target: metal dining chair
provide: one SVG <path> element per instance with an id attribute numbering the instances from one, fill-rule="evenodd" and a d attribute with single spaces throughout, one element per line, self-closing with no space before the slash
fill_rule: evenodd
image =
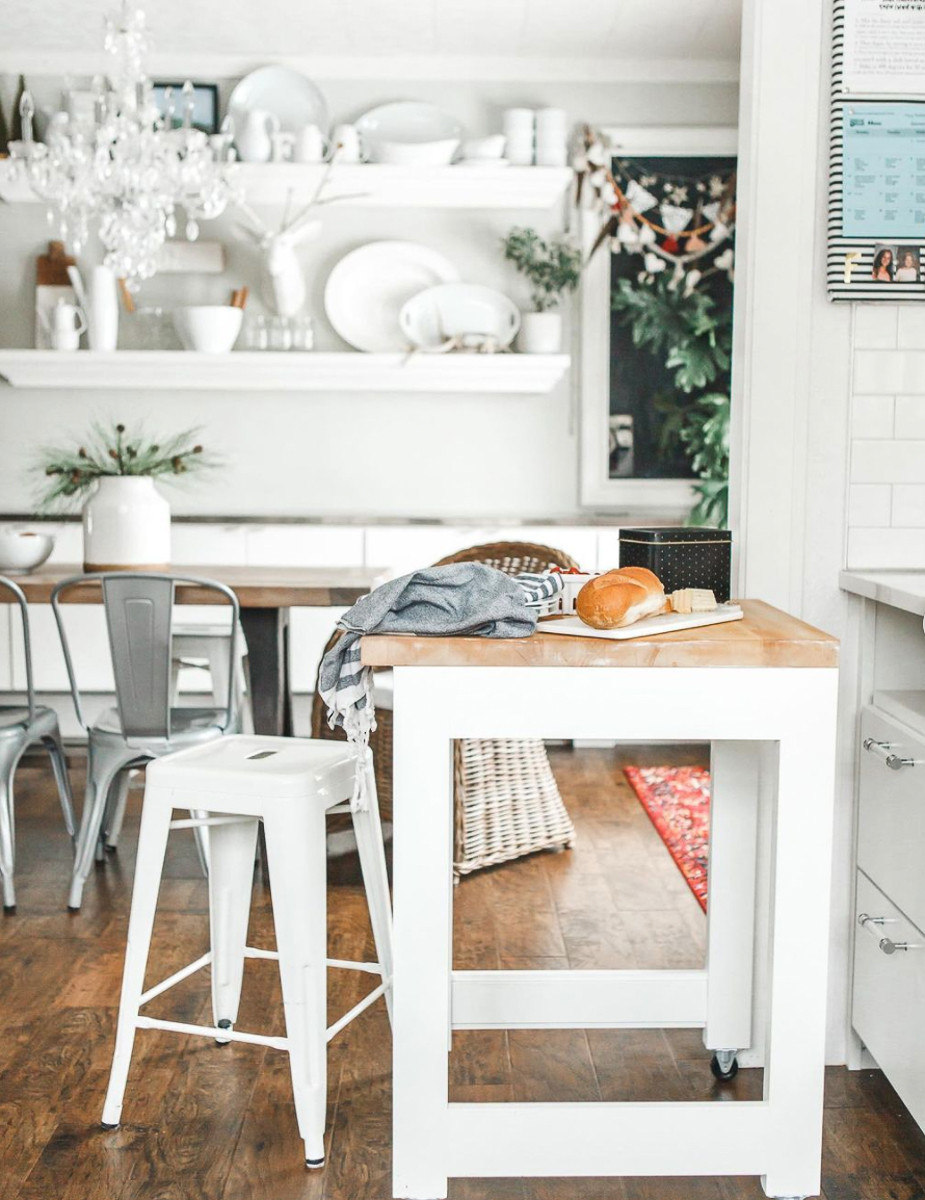
<path id="1" fill-rule="evenodd" d="M 83 890 L 94 860 L 103 860 L 108 825 L 117 818 L 118 805 L 124 802 L 124 772 L 172 752 L 241 731 L 235 684 L 239 606 L 233 590 L 218 582 L 200 578 L 147 572 L 103 572 L 71 577 L 58 584 L 50 598 L 60 636 L 77 718 L 88 735 L 87 782 L 68 903 L 69 909 L 80 909 Z M 172 672 L 174 609 L 177 585 L 188 585 L 220 594 L 231 608 L 232 622 L 227 644 L 228 662 L 228 693 L 223 707 L 177 707 L 173 705 Z M 103 712 L 91 726 L 85 720 L 61 608 L 66 592 L 89 585 L 101 587 L 114 675 L 117 707 Z M 204 866 L 208 857 L 205 827 L 196 827 L 197 845 Z"/>
<path id="2" fill-rule="evenodd" d="M 26 705 L 0 705 L 0 876 L 2 880 L 3 907 L 6 912 L 15 912 L 14 866 L 15 862 L 15 834 L 13 782 L 17 766 L 25 750 L 31 745 L 41 743 L 49 753 L 67 831 L 73 840 L 75 824 L 67 765 L 56 712 L 49 707 L 36 704 L 33 680 L 30 628 L 27 600 L 20 587 L 10 579 L 0 576 L 0 586 L 12 593 L 20 610 L 24 650 L 26 681 Z"/>

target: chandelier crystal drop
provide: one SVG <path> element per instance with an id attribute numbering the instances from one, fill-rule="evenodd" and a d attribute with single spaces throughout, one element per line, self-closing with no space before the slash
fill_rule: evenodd
<path id="1" fill-rule="evenodd" d="M 142 64 L 149 44 L 144 13 L 125 0 L 120 11 L 105 20 L 104 47 L 110 59 L 107 74 L 93 78 L 94 108 L 92 121 L 70 117 L 50 126 L 47 144 L 36 142 L 33 135 L 34 101 L 29 91 L 23 93 L 21 104 L 23 139 L 10 145 L 15 171 L 23 171 L 34 193 L 47 204 L 49 221 L 69 248 L 79 254 L 95 225 L 105 250 L 104 263 L 133 290 L 156 272 L 158 250 L 178 229 L 178 210 L 182 210 L 184 236 L 195 241 L 201 220 L 215 218 L 238 197 L 233 181 L 233 166 L 215 161 L 206 134 L 193 127 L 194 88 L 187 80 L 178 99 L 168 88 L 164 115 L 157 110 Z"/>

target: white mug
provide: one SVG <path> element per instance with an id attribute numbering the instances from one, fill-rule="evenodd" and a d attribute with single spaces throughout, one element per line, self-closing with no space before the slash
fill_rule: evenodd
<path id="1" fill-rule="evenodd" d="M 360 162 L 362 157 L 359 133 L 355 125 L 348 124 L 342 124 L 335 127 L 331 141 L 337 152 L 338 161 L 347 164 L 355 164 Z"/>
<path id="2" fill-rule="evenodd" d="M 275 163 L 284 162 L 292 160 L 295 141 L 295 134 L 284 131 L 276 131 L 270 134 L 272 148 L 271 153 L 271 161 Z"/>
<path id="3" fill-rule="evenodd" d="M 293 157 L 296 162 L 303 163 L 320 163 L 325 161 L 330 149 L 330 142 L 324 135 L 317 125 L 309 124 L 302 127 L 295 138 Z"/>

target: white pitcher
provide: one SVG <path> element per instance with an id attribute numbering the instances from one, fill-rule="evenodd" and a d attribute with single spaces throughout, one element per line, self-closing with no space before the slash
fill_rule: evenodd
<path id="1" fill-rule="evenodd" d="M 78 351 L 80 335 L 87 330 L 87 323 L 83 312 L 77 305 L 61 300 L 51 309 L 50 316 L 40 308 L 36 310 L 53 349 L 61 351 Z"/>
<path id="2" fill-rule="evenodd" d="M 273 135 L 280 131 L 280 120 L 273 114 L 263 109 L 254 109 L 249 112 L 240 129 L 235 130 L 235 144 L 241 161 L 252 163 L 261 163 L 270 161 L 273 150 Z"/>

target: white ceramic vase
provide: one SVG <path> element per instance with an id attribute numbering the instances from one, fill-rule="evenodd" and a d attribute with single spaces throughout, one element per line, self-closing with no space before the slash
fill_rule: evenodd
<path id="1" fill-rule="evenodd" d="M 100 479 L 96 490 L 85 505 L 83 513 L 84 547 L 84 568 L 88 571 L 132 569 L 137 570 L 168 570 L 170 562 L 170 505 L 157 490 L 153 479 L 145 476 L 105 476 Z"/>
<path id="2" fill-rule="evenodd" d="M 518 346 L 521 352 L 531 354 L 556 354 L 560 352 L 562 341 L 562 316 L 556 312 L 533 312 L 523 314 L 521 327 L 518 337 Z"/>
<path id="3" fill-rule="evenodd" d="M 112 271 L 106 266 L 95 266 L 92 271 L 90 279 L 88 322 L 88 341 L 91 350 L 111 352 L 116 350 L 118 341 L 119 311 L 116 279 Z"/>

